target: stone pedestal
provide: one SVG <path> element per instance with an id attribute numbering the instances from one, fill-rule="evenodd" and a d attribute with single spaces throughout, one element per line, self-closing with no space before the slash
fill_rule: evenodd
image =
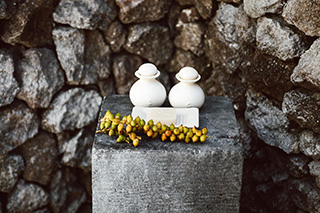
<path id="1" fill-rule="evenodd" d="M 143 139 L 136 148 L 125 143 L 116 143 L 116 138 L 100 133 L 96 133 L 92 154 L 92 166 L 93 212 L 216 212 L 239 212 L 239 205 L 241 185 L 243 161 L 242 147 L 239 141 L 239 132 L 231 100 L 223 97 L 207 97 L 205 104 L 200 110 L 200 128 L 207 126 L 209 137 L 205 143 L 165 142 L 158 140 L 151 140 Z M 119 112 L 123 115 L 129 115 L 133 107 L 127 95 L 114 95 L 105 97 L 102 103 L 99 119 L 109 110 L 113 113 Z"/>

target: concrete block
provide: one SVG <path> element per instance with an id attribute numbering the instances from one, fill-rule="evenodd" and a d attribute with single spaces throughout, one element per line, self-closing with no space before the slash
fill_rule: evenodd
<path id="1" fill-rule="evenodd" d="M 143 141 L 135 148 L 124 143 L 116 143 L 116 139 L 101 133 L 96 134 L 92 154 L 92 166 L 93 212 L 224 212 L 239 212 L 239 206 L 243 161 L 242 146 L 239 141 L 239 131 L 231 100 L 223 97 L 207 97 L 205 104 L 200 110 L 200 128 L 207 126 L 209 137 L 205 143 L 164 142 L 155 140 Z M 113 113 L 119 112 L 123 115 L 130 114 L 133 107 L 127 95 L 114 95 L 105 97 L 102 103 L 99 119 L 109 110 Z"/>

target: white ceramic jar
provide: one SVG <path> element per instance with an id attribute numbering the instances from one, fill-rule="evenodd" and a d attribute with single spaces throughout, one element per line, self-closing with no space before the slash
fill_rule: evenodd
<path id="1" fill-rule="evenodd" d="M 172 88 L 169 93 L 169 101 L 172 106 L 178 108 L 183 108 L 187 107 L 188 108 L 192 107 L 201 108 L 201 107 L 204 103 L 205 99 L 205 95 L 201 87 L 195 83 L 200 80 L 201 77 L 195 69 L 191 67 L 183 67 L 176 75 L 176 77 L 180 82 L 173 87 Z"/>
<path id="2" fill-rule="evenodd" d="M 150 63 L 146 63 L 141 65 L 137 71 L 135 72 L 135 76 L 140 79 L 134 83 L 131 88 L 129 92 L 129 96 L 130 100 L 134 106 L 145 107 L 152 107 L 161 106 L 164 102 L 166 98 L 166 91 L 164 86 L 158 81 L 155 79 L 160 76 L 160 72 L 154 64 Z"/>

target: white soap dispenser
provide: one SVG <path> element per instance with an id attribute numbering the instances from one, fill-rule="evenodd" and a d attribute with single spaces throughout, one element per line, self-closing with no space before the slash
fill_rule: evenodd
<path id="1" fill-rule="evenodd" d="M 172 88 L 169 93 L 169 101 L 172 106 L 178 108 L 188 108 L 192 107 L 201 108 L 201 107 L 204 103 L 205 99 L 205 95 L 202 89 L 196 82 L 200 80 L 201 77 L 195 69 L 191 67 L 183 67 L 176 75 L 176 77 L 180 82 L 173 87 Z"/>
<path id="2" fill-rule="evenodd" d="M 163 105 L 166 98 L 166 91 L 164 86 L 158 81 L 155 79 L 160 76 L 160 72 L 154 64 L 150 63 L 146 63 L 141 65 L 137 71 L 135 72 L 135 76 L 140 79 L 134 83 L 131 88 L 129 92 L 129 96 L 130 100 L 134 106 L 145 107 L 155 107 Z"/>

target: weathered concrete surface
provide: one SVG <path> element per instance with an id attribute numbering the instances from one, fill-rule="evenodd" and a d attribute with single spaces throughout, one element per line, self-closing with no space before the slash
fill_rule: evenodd
<path id="1" fill-rule="evenodd" d="M 239 205 L 243 162 L 242 147 L 239 141 L 239 132 L 231 100 L 227 98 L 217 97 L 208 97 L 205 104 L 200 111 L 200 127 L 207 126 L 209 137 L 205 143 L 187 144 L 180 142 L 162 142 L 154 140 L 147 142 L 143 139 L 137 148 L 124 144 L 116 143 L 115 139 L 105 134 L 96 134 L 92 155 L 92 168 L 93 212 L 155 212 L 159 211 L 170 212 L 239 212 Z M 114 95 L 105 97 L 100 112 L 100 119 L 108 109 L 114 113 L 119 112 L 123 115 L 131 113 L 132 106 L 127 95 Z"/>

